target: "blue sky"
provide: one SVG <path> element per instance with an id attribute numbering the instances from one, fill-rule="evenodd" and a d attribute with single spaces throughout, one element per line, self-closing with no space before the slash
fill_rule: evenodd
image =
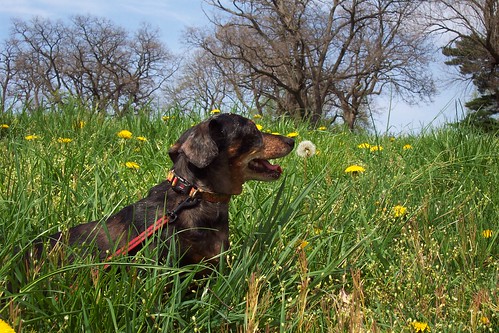
<path id="1" fill-rule="evenodd" d="M 129 0 L 85 0 L 81 1 L 59 0 L 2 0 L 0 7 L 0 41 L 7 37 L 11 18 L 19 18 L 27 20 L 34 16 L 48 17 L 52 19 L 64 19 L 77 14 L 89 14 L 108 18 L 117 24 L 130 30 L 135 30 L 142 22 L 146 22 L 159 29 L 162 37 L 169 49 L 175 53 L 183 53 L 183 46 L 181 40 L 183 30 L 189 26 L 202 26 L 208 24 L 203 10 L 211 10 L 202 0 L 143 0 L 139 1 Z M 440 83 L 439 94 L 433 103 L 411 106 L 399 101 L 391 99 L 387 96 L 378 100 L 376 104 L 380 113 L 375 115 L 377 130 L 382 131 L 386 130 L 388 117 L 390 115 L 390 131 L 395 134 L 402 132 L 416 132 L 430 124 L 436 126 L 456 119 L 456 103 L 461 103 L 468 98 L 463 94 L 464 87 L 451 84 L 451 75 L 447 72 L 452 72 L 452 68 L 437 63 L 432 66 L 435 76 Z M 463 112 L 457 111 L 458 117 Z M 388 109 L 392 110 L 389 115 Z"/>
<path id="2" fill-rule="evenodd" d="M 193 26 L 206 23 L 206 19 L 202 9 L 202 0 L 143 0 L 139 1 L 129 0 L 85 0 L 81 1 L 59 0 L 2 0 L 0 7 L 0 35 L 2 39 L 8 34 L 11 18 L 19 18 L 27 20 L 34 16 L 47 17 L 53 19 L 66 19 L 72 15 L 87 14 L 109 18 L 115 23 L 130 30 L 134 30 L 139 27 L 142 22 L 150 23 L 153 27 L 158 27 L 168 47 L 173 51 L 182 46 L 179 40 L 183 29 L 188 26 Z"/>

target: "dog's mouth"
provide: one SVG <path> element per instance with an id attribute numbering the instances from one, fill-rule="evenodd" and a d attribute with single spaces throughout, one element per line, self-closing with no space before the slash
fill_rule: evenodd
<path id="1" fill-rule="evenodd" d="M 272 164 L 268 161 L 269 160 L 256 158 L 256 159 L 251 160 L 248 164 L 248 168 L 257 173 L 271 179 L 278 179 L 282 173 L 282 170 L 279 164 Z"/>

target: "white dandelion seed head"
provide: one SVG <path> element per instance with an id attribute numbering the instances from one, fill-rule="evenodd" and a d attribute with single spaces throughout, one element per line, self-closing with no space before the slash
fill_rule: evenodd
<path id="1" fill-rule="evenodd" d="M 300 157 L 304 158 L 308 158 L 316 154 L 316 146 L 310 141 L 307 140 L 300 142 L 296 150 L 296 154 Z"/>

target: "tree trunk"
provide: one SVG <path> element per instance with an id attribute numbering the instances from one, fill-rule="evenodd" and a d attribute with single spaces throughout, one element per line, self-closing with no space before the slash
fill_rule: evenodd
<path id="1" fill-rule="evenodd" d="M 342 107 L 343 117 L 344 121 L 348 127 L 349 130 L 353 132 L 355 125 L 355 123 L 357 119 L 358 111 L 350 106 L 345 100 L 345 102 L 341 101 Z"/>

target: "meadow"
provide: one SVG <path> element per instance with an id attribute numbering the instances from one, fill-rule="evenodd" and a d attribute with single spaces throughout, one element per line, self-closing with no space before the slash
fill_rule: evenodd
<path id="1" fill-rule="evenodd" d="M 196 280 L 193 275 L 204 265 L 184 267 L 160 265 L 154 250 L 144 250 L 135 258 L 114 258 L 109 270 L 104 270 L 103 264 L 85 256 L 69 264 L 62 251 L 46 255 L 26 272 L 20 263 L 20 254 L 36 239 L 87 221 L 101 219 L 144 196 L 150 187 L 164 180 L 171 165 L 167 152 L 182 132 L 202 119 L 197 115 L 172 112 L 152 117 L 137 115 L 118 119 L 91 114 L 76 106 L 49 112 L 6 114 L 0 116 L 0 317 L 0 328 L 9 325 L 18 332 L 499 332 L 499 138 L 464 127 L 449 126 L 416 134 L 395 136 L 369 133 L 351 133 L 337 129 L 317 128 L 284 119 L 254 118 L 263 130 L 294 136 L 298 144 L 309 139 L 316 147 L 316 152 L 306 158 L 293 153 L 278 161 L 284 171 L 283 178 L 273 183 L 251 182 L 246 184 L 242 194 L 232 198 L 230 206 L 231 249 L 223 254 L 220 266 L 208 277 Z M 123 129 L 132 133 L 128 139 L 117 135 Z"/>

